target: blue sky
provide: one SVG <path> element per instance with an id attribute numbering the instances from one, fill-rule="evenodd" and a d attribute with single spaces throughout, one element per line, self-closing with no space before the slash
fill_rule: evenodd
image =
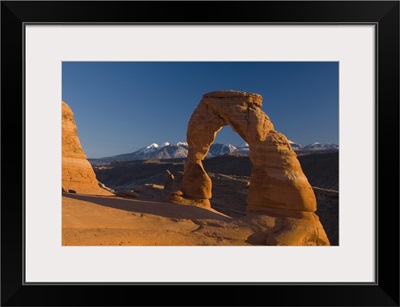
<path id="1" fill-rule="evenodd" d="M 257 93 L 263 96 L 263 111 L 269 116 L 277 131 L 281 132 L 292 141 L 305 145 L 315 142 L 330 142 L 338 144 L 339 114 L 338 62 L 62 62 L 62 98 L 71 108 L 75 115 L 79 139 L 88 158 L 97 158 L 132 152 L 151 143 L 157 143 L 186 141 L 186 130 L 189 119 L 204 93 L 219 90 L 236 90 Z M 242 139 L 228 127 L 224 127 L 217 135 L 215 142 L 236 145 L 243 143 Z"/>

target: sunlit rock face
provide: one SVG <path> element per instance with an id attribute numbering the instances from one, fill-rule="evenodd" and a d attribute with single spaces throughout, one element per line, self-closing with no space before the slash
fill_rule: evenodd
<path id="1" fill-rule="evenodd" d="M 269 236 L 268 242 L 276 242 L 272 245 L 278 245 L 281 241 L 285 245 L 309 245 L 296 243 L 309 241 L 304 238 L 319 238 L 318 240 L 310 239 L 317 245 L 330 245 L 318 218 L 314 213 L 317 208 L 316 199 L 312 188 L 302 170 L 296 154 L 292 149 L 288 140 L 282 133 L 276 131 L 269 117 L 261 110 L 262 102 L 262 96 L 258 94 L 228 90 L 211 92 L 203 95 L 202 99 L 189 120 L 187 131 L 188 152 L 181 188 L 171 196 L 171 201 L 178 203 L 209 207 L 212 196 L 212 182 L 203 167 L 202 161 L 206 156 L 219 130 L 224 126 L 228 125 L 243 138 L 245 142 L 249 144 L 252 169 L 247 202 L 247 215 L 269 215 L 290 216 L 298 212 L 302 213 L 301 218 L 297 217 L 299 227 L 292 225 L 290 229 L 283 225 L 279 235 Z"/>
<path id="2" fill-rule="evenodd" d="M 62 100 L 62 185 L 63 191 L 74 191 L 77 193 L 86 194 L 109 195 L 113 195 L 112 193 L 100 187 L 93 169 L 86 156 L 79 140 L 77 128 L 74 118 L 74 114 L 69 106 Z"/>

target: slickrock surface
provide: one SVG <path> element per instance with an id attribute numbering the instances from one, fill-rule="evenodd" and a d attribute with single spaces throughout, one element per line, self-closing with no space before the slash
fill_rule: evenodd
<path id="1" fill-rule="evenodd" d="M 262 97 L 258 94 L 234 91 L 216 91 L 204 95 L 191 117 L 187 129 L 188 154 L 184 169 L 182 184 L 179 190 L 171 195 L 172 202 L 210 208 L 210 199 L 212 195 L 212 181 L 204 169 L 202 161 L 206 156 L 219 130 L 224 126 L 228 125 L 244 139 L 249 144 L 252 167 L 249 190 L 247 200 L 247 216 L 256 215 L 268 216 L 277 214 L 288 217 L 295 216 L 299 219 L 290 222 L 284 227 L 274 234 L 274 238 L 266 239 L 270 242 L 275 241 L 276 245 L 296 245 L 300 242 L 306 242 L 312 236 L 315 240 L 316 244 L 329 245 L 329 241 L 315 212 L 317 208 L 315 195 L 312 188 L 302 170 L 296 154 L 292 149 L 286 137 L 281 133 L 277 132 L 269 118 L 260 108 L 262 104 Z"/>
<path id="2" fill-rule="evenodd" d="M 270 215 L 254 215 L 237 219 L 231 218 L 212 209 L 208 209 L 162 202 L 120 198 L 108 196 L 69 194 L 64 194 L 62 198 L 62 246 L 126 246 L 240 246 L 263 245 L 296 245 L 307 246 L 324 245 L 324 236 L 321 240 L 321 229 L 316 228 L 315 217 L 312 213 L 298 213 L 290 216 L 284 215 L 279 212 L 270 212 Z"/>
<path id="3" fill-rule="evenodd" d="M 72 190 L 78 193 L 88 194 L 109 195 L 114 195 L 106 190 L 99 187 L 99 184 L 93 169 L 84 152 L 78 137 L 77 127 L 74 119 L 74 115 L 70 107 L 63 101 L 62 104 L 62 188 L 66 191 Z"/>

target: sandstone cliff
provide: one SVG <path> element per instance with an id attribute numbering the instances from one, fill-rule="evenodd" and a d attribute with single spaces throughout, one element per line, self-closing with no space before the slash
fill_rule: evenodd
<path id="1" fill-rule="evenodd" d="M 99 184 L 93 169 L 84 152 L 78 137 L 77 127 L 74 119 L 74 115 L 70 107 L 62 100 L 62 188 L 67 192 L 71 190 L 77 193 L 86 194 L 109 195 L 114 195 L 106 190 L 99 187 Z"/>

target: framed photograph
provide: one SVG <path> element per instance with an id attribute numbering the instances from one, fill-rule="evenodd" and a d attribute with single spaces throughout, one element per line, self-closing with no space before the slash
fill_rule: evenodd
<path id="1" fill-rule="evenodd" d="M 242 1 L 88 1 L 3 1 L 1 5 L 2 175 L 1 228 L 1 306 L 170 306 L 399 306 L 399 1 Z M 168 295 L 143 295 L 144 291 L 168 290 Z M 235 165 L 235 173 L 226 171 Z"/>

